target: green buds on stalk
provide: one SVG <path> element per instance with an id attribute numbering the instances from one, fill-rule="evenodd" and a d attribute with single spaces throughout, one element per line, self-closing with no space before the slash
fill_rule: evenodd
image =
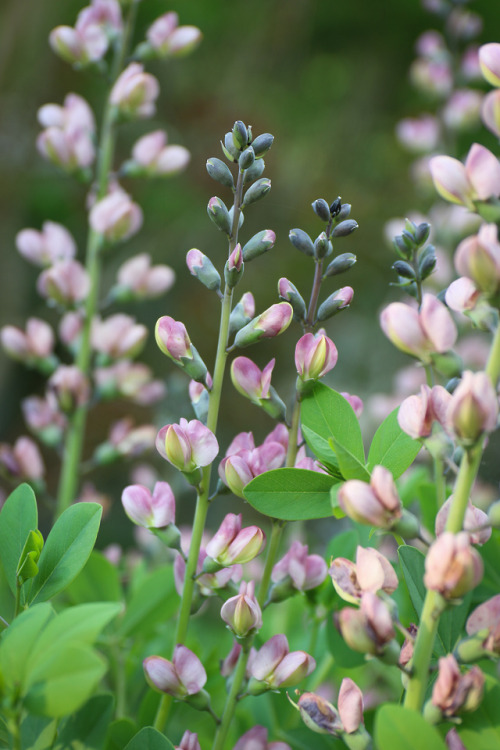
<path id="1" fill-rule="evenodd" d="M 274 246 L 276 239 L 275 233 L 271 230 L 266 229 L 254 235 L 244 246 L 242 250 L 243 260 L 247 262 L 266 252 Z"/>
<path id="2" fill-rule="evenodd" d="M 290 230 L 289 235 L 290 241 L 295 248 L 307 255 L 313 257 L 315 252 L 315 248 L 311 238 L 306 232 L 298 228 Z"/>
<path id="3" fill-rule="evenodd" d="M 357 259 L 353 253 L 343 253 L 330 262 L 324 274 L 324 278 L 340 274 L 345 272 L 351 268 L 356 263 Z"/>
<path id="4" fill-rule="evenodd" d="M 206 167 L 208 173 L 212 179 L 229 188 L 234 190 L 234 181 L 233 176 L 227 165 L 221 160 L 215 157 L 213 157 L 207 160 Z"/>
<path id="5" fill-rule="evenodd" d="M 261 178 L 249 187 L 243 198 L 242 207 L 247 206 L 265 197 L 271 188 L 271 181 L 267 178 Z"/>

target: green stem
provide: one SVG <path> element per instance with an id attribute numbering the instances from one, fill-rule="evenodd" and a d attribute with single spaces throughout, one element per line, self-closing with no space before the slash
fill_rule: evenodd
<path id="1" fill-rule="evenodd" d="M 223 750 L 226 737 L 234 712 L 236 706 L 241 685 L 245 677 L 246 668 L 251 646 L 251 641 L 242 648 L 233 676 L 233 679 L 230 691 L 227 697 L 222 718 L 215 737 L 212 750 Z"/>
<path id="2" fill-rule="evenodd" d="M 306 332 L 311 332 L 314 326 L 314 319 L 322 281 L 322 275 L 323 261 L 316 261 L 312 292 L 311 295 L 306 319 L 304 322 L 304 328 Z"/>
<path id="3" fill-rule="evenodd" d="M 294 467 L 296 459 L 298 447 L 297 440 L 300 421 L 300 402 L 297 393 L 296 396 L 292 414 L 292 419 L 289 431 L 289 439 L 285 467 Z"/>
<path id="4" fill-rule="evenodd" d="M 188 559 L 186 565 L 182 595 L 174 642 L 174 645 L 183 644 L 186 637 L 191 610 L 194 588 L 196 584 L 195 578 L 204 527 L 210 503 L 209 498 L 212 465 L 203 468 L 197 500 Z M 212 387 L 210 392 L 207 422 L 207 427 L 216 434 L 226 361 L 233 291 L 226 285 L 222 302 L 219 332 Z M 237 245 L 239 221 L 242 199 L 244 174 L 240 169 L 235 192 L 232 233 L 229 241 L 228 258 Z M 156 730 L 163 731 L 168 717 L 172 700 L 170 695 L 164 695 L 160 702 L 154 724 Z"/>
<path id="5" fill-rule="evenodd" d="M 415 645 L 412 664 L 412 676 L 409 681 L 405 699 L 405 707 L 419 711 L 422 707 L 427 687 L 429 668 L 434 641 L 437 630 L 440 615 L 443 610 L 443 599 L 436 591 L 429 590 L 426 595 L 421 615 L 418 633 Z"/>
<path id="6" fill-rule="evenodd" d="M 284 527 L 286 523 L 273 518 L 272 523 L 272 528 L 270 541 L 267 550 L 265 565 L 257 596 L 257 600 L 262 609 L 266 601 L 270 585 L 272 572 L 277 556 Z"/>
<path id="7" fill-rule="evenodd" d="M 56 517 L 62 514 L 75 499 L 78 485 L 80 465 L 83 447 L 88 405 L 83 405 L 76 408 L 69 421 L 64 445 L 56 511 Z M 86 252 L 86 270 L 90 280 L 90 291 L 85 303 L 84 318 L 80 346 L 76 360 L 76 366 L 87 377 L 90 372 L 92 352 L 91 343 L 91 332 L 92 322 L 98 310 L 98 306 L 101 264 L 100 251 L 103 237 L 90 228 L 88 236 Z M 114 111 L 108 97 L 103 116 L 96 173 L 97 193 L 97 200 L 102 199 L 107 194 L 111 167 L 115 150 Z M 135 18 L 136 4 L 132 3 L 120 45 L 116 48 L 112 71 L 111 80 L 115 81 L 122 67 Z"/>

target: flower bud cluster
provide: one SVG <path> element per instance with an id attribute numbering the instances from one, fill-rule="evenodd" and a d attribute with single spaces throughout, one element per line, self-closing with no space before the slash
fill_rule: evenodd
<path id="1" fill-rule="evenodd" d="M 248 692 L 254 696 L 271 689 L 283 688 L 295 685 L 312 672 L 316 666 L 316 662 L 310 655 L 303 651 L 290 652 L 287 638 L 283 633 L 272 637 L 256 652 L 251 661 L 250 668 L 251 680 L 248 687 Z"/>
<path id="2" fill-rule="evenodd" d="M 40 108 L 38 112 L 38 121 L 44 129 L 37 139 L 37 147 L 42 156 L 67 172 L 76 172 L 90 168 L 95 158 L 94 136 L 95 132 L 95 122 L 93 112 L 85 100 L 77 94 L 71 93 L 66 96 L 63 106 L 48 104 Z"/>
<path id="3" fill-rule="evenodd" d="M 91 0 L 91 4 L 80 11 L 74 28 L 67 26 L 57 26 L 51 33 L 49 39 L 52 49 L 64 60 L 78 67 L 83 67 L 101 60 L 106 54 L 110 44 L 124 30 L 120 5 L 117 0 Z"/>

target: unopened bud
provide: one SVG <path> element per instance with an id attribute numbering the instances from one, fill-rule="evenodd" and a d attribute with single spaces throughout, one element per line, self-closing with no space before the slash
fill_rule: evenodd
<path id="1" fill-rule="evenodd" d="M 314 246 L 314 251 L 315 257 L 319 260 L 331 254 L 332 250 L 333 250 L 331 242 L 329 241 L 325 232 L 322 232 L 315 241 Z"/>
<path id="2" fill-rule="evenodd" d="M 330 209 L 327 202 L 323 199 L 317 199 L 312 203 L 312 207 L 317 216 L 323 221 L 328 223 L 331 220 Z"/>
<path id="3" fill-rule="evenodd" d="M 269 133 L 265 133 L 256 137 L 252 142 L 252 147 L 254 151 L 256 159 L 260 159 L 271 147 L 274 140 L 274 136 Z"/>
<path id="4" fill-rule="evenodd" d="M 289 238 L 293 246 L 300 251 L 309 256 L 314 256 L 315 250 L 314 245 L 309 235 L 304 231 L 300 229 L 296 228 L 289 231 Z"/>
<path id="5" fill-rule="evenodd" d="M 251 167 L 244 171 L 243 182 L 245 186 L 260 178 L 265 170 L 265 163 L 263 159 L 260 158 L 255 161 Z"/>
<path id="6" fill-rule="evenodd" d="M 210 218 L 220 231 L 222 231 L 229 236 L 231 235 L 232 227 L 231 219 L 227 208 L 222 200 L 217 197 L 212 197 L 207 206 L 207 211 Z"/>
<path id="7" fill-rule="evenodd" d="M 234 288 L 240 279 L 244 269 L 241 245 L 238 243 L 230 255 L 224 269 L 224 276 L 226 284 L 229 288 Z"/>
<path id="8" fill-rule="evenodd" d="M 328 266 L 324 274 L 324 277 L 328 277 L 341 274 L 345 272 L 351 268 L 356 262 L 357 258 L 353 253 L 343 253 L 335 258 Z"/>
<path id="9" fill-rule="evenodd" d="M 247 147 L 242 153 L 239 158 L 239 166 L 241 170 L 245 170 L 251 167 L 255 160 L 255 155 L 252 146 Z"/>
<path id="10" fill-rule="evenodd" d="M 336 238 L 343 237 L 347 236 L 353 232 L 359 227 L 356 221 L 349 219 L 341 222 L 335 226 L 332 232 L 332 236 Z"/>
<path id="11" fill-rule="evenodd" d="M 221 160 L 213 156 L 212 158 L 208 159 L 206 165 L 207 171 L 211 178 L 231 189 L 234 189 L 234 181 L 233 176 L 227 165 Z"/>
<path id="12" fill-rule="evenodd" d="M 252 260 L 273 247 L 276 239 L 275 233 L 271 230 L 263 230 L 252 237 L 244 246 L 242 250 L 243 258 L 245 262 Z"/>
<path id="13" fill-rule="evenodd" d="M 249 187 L 246 192 L 243 199 L 242 205 L 247 206 L 259 200 L 267 195 L 271 188 L 271 181 L 267 178 L 261 178 Z"/>
<path id="14" fill-rule="evenodd" d="M 329 208 L 331 216 L 334 218 L 337 217 L 341 209 L 342 204 L 340 195 L 339 197 L 333 201 Z"/>
<path id="15" fill-rule="evenodd" d="M 194 248 L 188 251 L 186 258 L 186 263 L 191 274 L 199 279 L 208 289 L 213 290 L 220 289 L 221 283 L 220 275 L 209 258 L 197 249 Z"/>
<path id="16" fill-rule="evenodd" d="M 281 300 L 289 302 L 292 306 L 294 314 L 294 318 L 299 321 L 303 320 L 306 315 L 306 306 L 303 298 L 293 283 L 285 278 L 280 278 L 278 285 L 278 292 Z"/>
<path id="17" fill-rule="evenodd" d="M 416 276 L 415 272 L 412 266 L 408 263 L 402 260 L 398 260 L 392 265 L 393 269 L 397 272 L 400 277 L 407 279 L 415 280 Z"/>
<path id="18" fill-rule="evenodd" d="M 345 287 L 331 294 L 320 306 L 318 310 L 317 318 L 320 322 L 331 317 L 341 310 L 342 310 L 349 306 L 353 297 L 353 291 L 351 287 Z"/>
<path id="19" fill-rule="evenodd" d="M 245 125 L 242 121 L 236 121 L 233 127 L 232 133 L 232 137 L 234 145 L 238 150 L 243 149 L 247 146 L 248 140 L 248 133 L 247 129 Z"/>

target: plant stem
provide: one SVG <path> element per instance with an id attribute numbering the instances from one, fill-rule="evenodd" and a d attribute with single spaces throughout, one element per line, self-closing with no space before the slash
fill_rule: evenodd
<path id="1" fill-rule="evenodd" d="M 186 637 L 191 609 L 197 565 L 206 518 L 209 506 L 210 482 L 212 465 L 203 468 L 201 481 L 198 493 L 188 559 L 186 565 L 181 601 L 174 641 L 174 645 L 183 644 Z M 212 387 L 210 392 L 207 422 L 207 426 L 215 435 L 217 427 L 227 353 L 229 325 L 232 303 L 233 290 L 226 285 L 223 296 L 219 332 Z M 235 192 L 232 233 L 229 241 L 228 258 L 237 245 L 239 221 L 241 210 L 244 172 L 239 170 Z M 170 695 L 164 695 L 160 701 L 154 725 L 157 730 L 163 731 L 167 720 L 172 700 Z"/>
<path id="2" fill-rule="evenodd" d="M 56 510 L 57 518 L 74 501 L 78 485 L 79 471 L 83 447 L 88 405 L 83 405 L 76 408 L 69 421 L 65 439 Z M 80 346 L 76 360 L 76 366 L 85 376 L 89 375 L 91 364 L 91 333 L 92 321 L 98 310 L 98 305 L 101 267 L 100 251 L 103 237 L 90 227 L 88 236 L 86 254 L 86 270 L 90 280 L 90 291 L 85 303 L 84 318 Z M 98 160 L 96 172 L 97 200 L 102 199 L 107 194 L 110 172 L 115 148 L 114 117 L 113 108 L 108 98 L 104 111 L 98 153 Z M 135 18 L 136 4 L 132 2 L 122 38 L 121 43 L 117 45 L 113 62 L 111 80 L 115 81 L 122 68 Z"/>
<path id="3" fill-rule="evenodd" d="M 241 685 L 245 677 L 246 668 L 251 646 L 251 641 L 243 647 L 234 672 L 231 688 L 226 700 L 220 726 L 218 728 L 212 750 L 223 750 L 225 741 L 230 724 L 232 720 Z"/>
<path id="4" fill-rule="evenodd" d="M 311 295 L 306 319 L 304 322 L 304 328 L 306 332 L 311 332 L 314 326 L 314 320 L 322 279 L 323 260 L 316 261 L 312 292 Z"/>
<path id="5" fill-rule="evenodd" d="M 437 630 L 440 615 L 444 608 L 442 597 L 436 591 L 428 590 L 425 599 L 421 615 L 413 657 L 412 670 L 412 676 L 409 681 L 404 706 L 418 711 L 422 708 L 428 681 L 429 668 L 434 641 Z"/>

